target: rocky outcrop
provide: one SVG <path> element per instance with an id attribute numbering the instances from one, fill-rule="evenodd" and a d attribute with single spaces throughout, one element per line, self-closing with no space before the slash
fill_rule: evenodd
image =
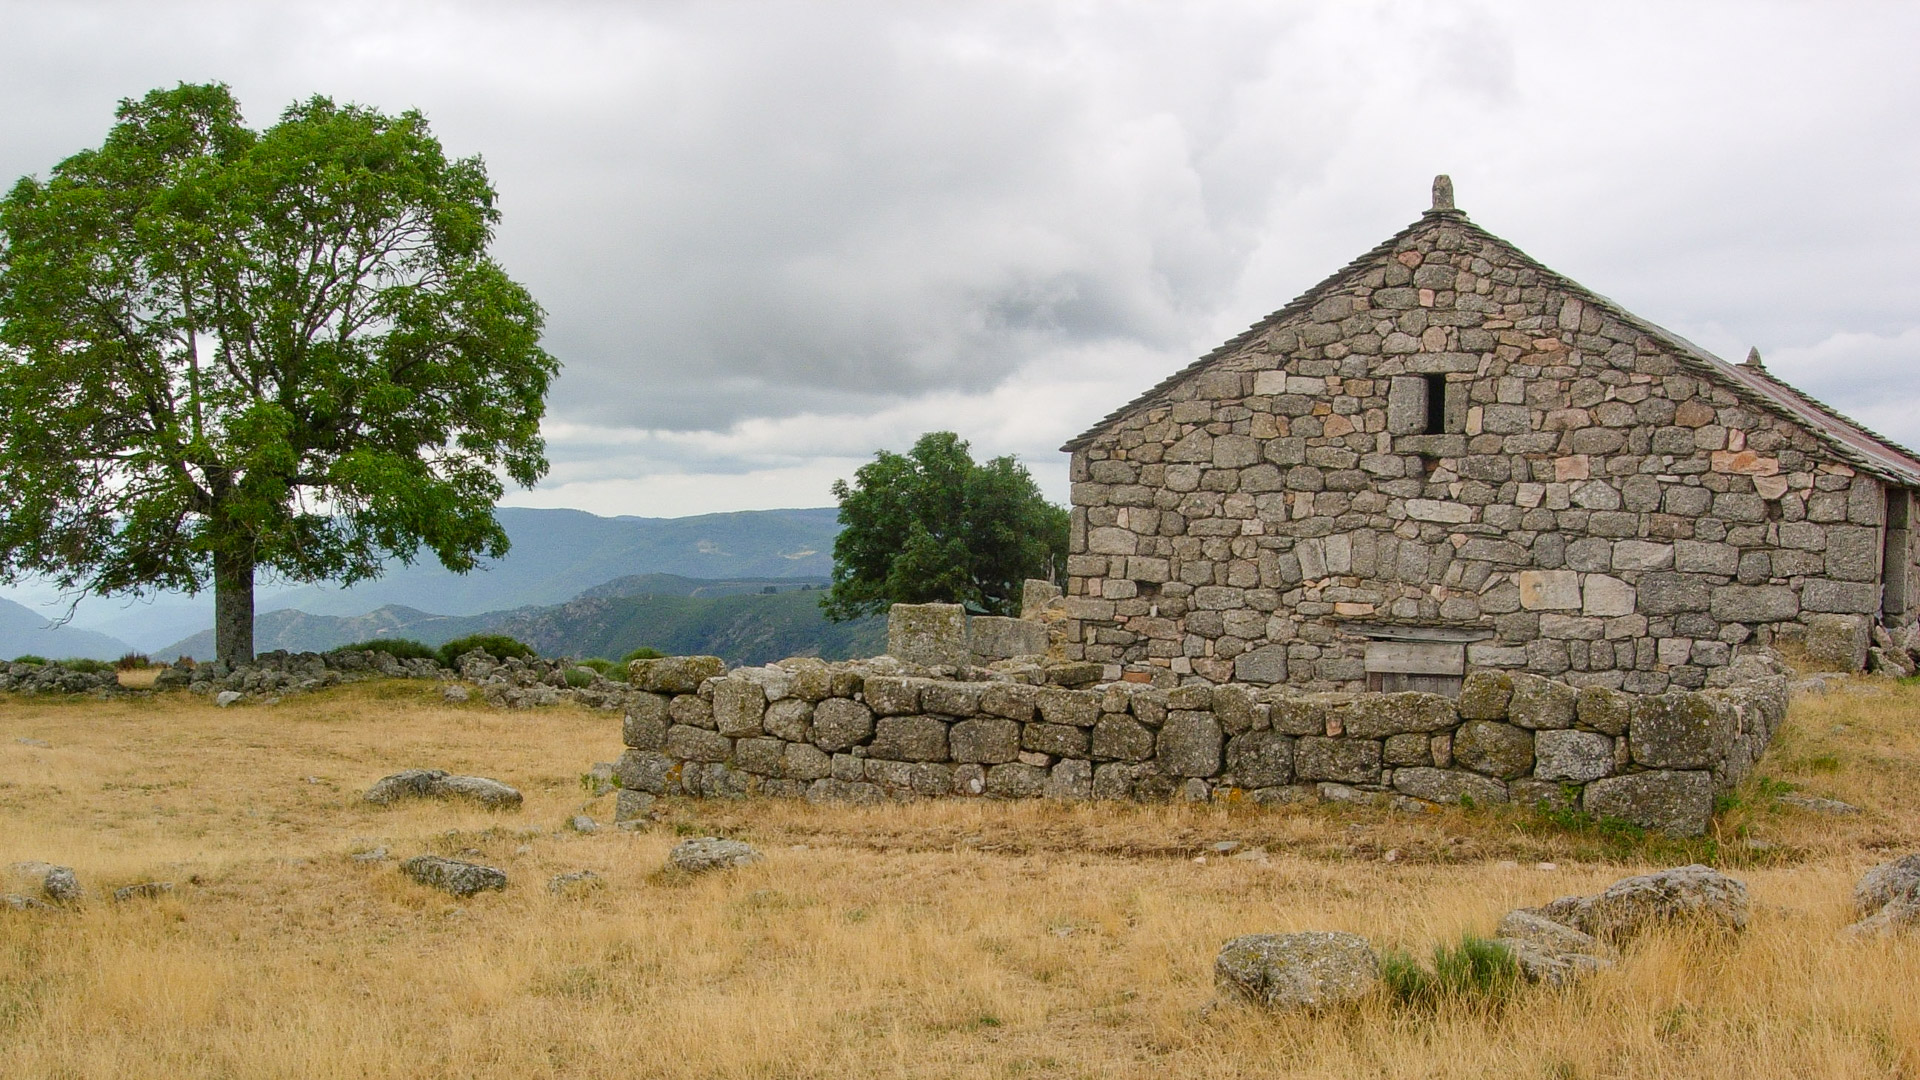
<path id="1" fill-rule="evenodd" d="M 1856 885 L 1853 900 L 1856 912 L 1861 918 L 1844 931 L 1848 936 L 1869 937 L 1920 930 L 1920 854 L 1912 854 L 1869 869 Z"/>
<path id="2" fill-rule="evenodd" d="M 1289 934 L 1254 934 L 1237 937 L 1224 944 L 1214 962 L 1215 988 L 1228 998 L 1277 1009 L 1318 1009 L 1355 1001 L 1371 993 L 1379 983 L 1380 959 L 1364 937 L 1343 932 L 1305 932 Z"/>
<path id="3" fill-rule="evenodd" d="M 1525 912 L 1614 945 L 1623 944 L 1654 928 L 1668 926 L 1731 934 L 1746 930 L 1750 906 L 1745 885 L 1706 866 L 1696 864 L 1622 879 L 1594 896 L 1561 898 L 1537 909 L 1521 909 Z"/>
<path id="4" fill-rule="evenodd" d="M 40 894 L 40 899 L 55 905 L 69 905 L 78 903 L 85 898 L 85 893 L 72 867 L 40 861 L 22 861 L 8 866 L 9 873 Z"/>
<path id="5" fill-rule="evenodd" d="M 668 863 L 669 867 L 688 873 L 697 874 L 746 866 L 761 860 L 761 854 L 745 842 L 715 837 L 682 840 L 670 853 Z"/>
<path id="6" fill-rule="evenodd" d="M 1591 935 L 1550 920 L 1531 911 L 1517 910 L 1507 914 L 1499 924 L 1495 941 L 1509 951 L 1527 980 L 1560 988 L 1596 971 L 1612 966 L 1611 949 Z"/>
<path id="7" fill-rule="evenodd" d="M 365 801 L 383 806 L 407 799 L 468 799 L 490 809 L 512 809 L 521 806 L 523 798 L 519 791 L 499 781 L 484 777 L 453 775 L 443 770 L 413 769 L 390 775 L 379 780 L 364 793 Z"/>
<path id="8" fill-rule="evenodd" d="M 590 870 L 582 870 L 554 875 L 548 882 L 548 891 L 554 895 L 564 898 L 577 899 L 604 888 L 606 884 L 601 876 Z"/>
<path id="9" fill-rule="evenodd" d="M 399 868 L 405 875 L 423 885 L 441 890 L 458 897 L 468 897 L 484 891 L 505 889 L 508 881 L 506 874 L 499 869 L 463 861 L 428 855 L 420 855 L 404 861 Z"/>

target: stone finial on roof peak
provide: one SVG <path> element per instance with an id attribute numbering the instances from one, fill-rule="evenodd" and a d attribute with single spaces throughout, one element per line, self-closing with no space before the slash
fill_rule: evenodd
<path id="1" fill-rule="evenodd" d="M 1751 347 L 1748 355 L 1742 365 L 1762 371 L 1765 371 L 1761 356 L 1757 347 Z"/>
<path id="2" fill-rule="evenodd" d="M 1451 211 L 1455 209 L 1454 193 L 1453 184 L 1449 175 L 1441 173 L 1434 178 L 1432 186 L 1432 211 Z"/>

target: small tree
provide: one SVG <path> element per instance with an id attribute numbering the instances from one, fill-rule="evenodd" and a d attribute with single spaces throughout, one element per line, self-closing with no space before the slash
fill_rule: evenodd
<path id="1" fill-rule="evenodd" d="M 46 574 L 64 588 L 98 594 L 214 588 L 218 657 L 251 660 L 254 575 L 262 567 L 297 581 L 375 577 L 391 556 L 410 561 L 423 545 L 457 572 L 505 552 L 508 540 L 492 513 L 505 479 L 531 486 L 547 469 L 538 428 L 556 362 L 539 347 L 543 311 L 487 254 L 499 210 L 479 159 L 448 160 L 418 112 L 393 117 L 319 97 L 292 106 L 265 132 L 247 129 L 226 86 L 184 85 L 122 102 L 104 145 L 61 161 L 47 181 L 24 177 L 0 204 L 0 579 Z"/>
<path id="2" fill-rule="evenodd" d="M 835 540 L 832 585 L 821 606 L 831 619 L 845 620 L 884 611 L 892 603 L 965 602 L 995 614 L 1016 614 L 1022 582 L 1029 577 L 1052 577 L 1068 546 L 1068 512 L 1045 501 L 1025 468 L 1009 455 L 976 464 L 966 442 L 950 431 L 925 433 L 905 456 L 885 451 L 857 471 L 853 486 L 838 480 L 833 486 L 843 529 Z"/>

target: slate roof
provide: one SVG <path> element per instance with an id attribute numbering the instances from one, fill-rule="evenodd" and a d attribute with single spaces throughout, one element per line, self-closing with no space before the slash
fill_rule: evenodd
<path id="1" fill-rule="evenodd" d="M 1843 461 L 1868 474 L 1906 486 L 1920 487 L 1920 455 L 1870 430 L 1755 366 L 1730 364 L 1672 332 L 1630 313 L 1618 304 L 1535 261 L 1511 243 L 1470 222 L 1459 210 L 1432 210 L 1285 305 L 1111 413 L 1060 448 L 1068 453 L 1080 449 L 1132 413 L 1162 401 L 1169 390 L 1220 360 L 1238 353 L 1276 326 L 1310 310 L 1316 304 L 1395 252 L 1409 235 L 1444 222 L 1457 226 L 1474 236 L 1503 246 L 1550 285 L 1570 292 L 1620 323 L 1638 330 L 1673 354 L 1685 371 L 1732 392 L 1744 402 L 1807 430 Z"/>

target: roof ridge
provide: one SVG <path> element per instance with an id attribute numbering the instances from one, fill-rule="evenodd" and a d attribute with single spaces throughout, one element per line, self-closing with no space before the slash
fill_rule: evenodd
<path id="1" fill-rule="evenodd" d="M 1282 307 L 1251 324 L 1248 328 L 1165 378 L 1147 390 L 1108 414 L 1086 431 L 1061 446 L 1062 452 L 1071 452 L 1083 446 L 1120 419 L 1149 404 L 1173 386 L 1217 360 L 1238 351 L 1270 327 L 1311 307 L 1324 294 L 1395 248 L 1402 239 L 1436 219 L 1466 222 L 1466 214 L 1457 210 L 1429 210 L 1416 220 L 1309 288 Z"/>
<path id="2" fill-rule="evenodd" d="M 1683 363 L 1737 397 L 1805 430 L 1851 464 L 1870 473 L 1909 484 L 1920 483 L 1920 454 L 1879 434 L 1763 369 L 1751 372 L 1800 400 L 1828 421 L 1850 428 L 1898 456 L 1907 458 L 1911 475 L 1901 476 L 1887 463 L 1876 463 L 1832 433 L 1809 423 L 1809 417 L 1745 384 L 1742 369 L 1675 332 L 1634 313 L 1612 299 L 1539 262 L 1516 245 L 1470 221 L 1461 222 L 1465 227 L 1506 247 L 1537 272 L 1557 282 L 1567 290 L 1597 302 L 1602 309 L 1628 325 L 1667 345 Z"/>
<path id="3" fill-rule="evenodd" d="M 1873 475 L 1920 487 L 1920 454 L 1877 433 L 1763 370 L 1757 375 L 1797 399 L 1818 416 L 1811 417 L 1747 384 L 1735 366 L 1682 336 L 1632 312 L 1614 300 L 1539 262 L 1517 245 L 1471 221 L 1462 210 L 1427 210 L 1421 217 L 1357 257 L 1280 308 L 1132 399 L 1062 446 L 1063 452 L 1077 451 L 1126 416 L 1154 402 L 1174 386 L 1218 360 L 1241 350 L 1261 332 L 1312 307 L 1321 297 L 1391 251 L 1410 234 L 1441 219 L 1504 247 L 1536 273 L 1667 347 L 1684 367 L 1748 403 L 1802 428 L 1847 462 Z M 1905 462 L 1877 462 L 1839 436 L 1809 420 L 1823 420 L 1852 430 Z"/>

